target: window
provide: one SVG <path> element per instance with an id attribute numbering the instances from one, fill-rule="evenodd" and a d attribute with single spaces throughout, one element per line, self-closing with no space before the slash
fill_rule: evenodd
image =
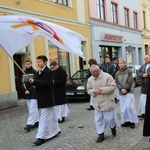
<path id="1" fill-rule="evenodd" d="M 72 77 L 72 79 L 88 79 L 87 78 L 89 74 L 89 71 L 87 70 L 80 70 L 76 72 Z M 85 80 L 83 80 L 83 81 L 84 81 Z"/>
<path id="2" fill-rule="evenodd" d="M 63 5 L 68 6 L 68 0 L 56 0 L 56 3 L 62 4 Z"/>
<path id="3" fill-rule="evenodd" d="M 135 12 L 133 12 L 133 18 L 134 28 L 137 29 L 138 29 L 137 20 L 137 13 Z"/>
<path id="4" fill-rule="evenodd" d="M 124 9 L 125 21 L 125 26 L 129 27 L 129 10 L 125 8 Z"/>
<path id="5" fill-rule="evenodd" d="M 145 11 L 143 11 L 143 28 L 146 29 L 146 20 L 145 15 Z"/>
<path id="6" fill-rule="evenodd" d="M 112 22 L 118 24 L 118 20 L 117 11 L 117 4 L 113 3 L 111 3 L 111 12 L 112 18 Z"/>
<path id="7" fill-rule="evenodd" d="M 104 0 L 97 0 L 97 6 L 98 14 L 98 18 L 102 20 L 105 20 L 105 11 Z"/>
<path id="8" fill-rule="evenodd" d="M 69 58 L 69 54 L 68 53 L 61 50 L 52 43 L 50 41 L 48 42 L 49 54 L 49 59 L 50 63 L 52 61 L 57 61 L 60 67 L 61 67 L 66 70 L 67 75 L 69 76 L 70 72 Z"/>

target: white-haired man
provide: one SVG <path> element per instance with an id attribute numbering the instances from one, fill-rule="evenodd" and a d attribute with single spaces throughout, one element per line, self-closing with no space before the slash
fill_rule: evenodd
<path id="1" fill-rule="evenodd" d="M 116 125 L 119 125 L 117 117 L 115 110 L 115 93 L 116 85 L 114 80 L 112 76 L 105 72 L 101 71 L 97 65 L 93 65 L 90 67 L 90 71 L 92 75 L 88 80 L 87 85 L 87 93 L 93 96 L 93 106 L 95 109 L 95 120 L 97 132 L 99 136 L 96 142 L 102 142 L 104 139 L 104 130 L 106 127 L 110 127 L 113 136 L 116 136 Z"/>

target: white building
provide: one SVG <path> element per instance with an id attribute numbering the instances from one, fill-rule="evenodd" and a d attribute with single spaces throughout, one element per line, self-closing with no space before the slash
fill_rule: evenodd
<path id="1" fill-rule="evenodd" d="M 141 8 L 141 4 L 139 0 L 134 1 L 132 0 L 125 0 L 127 1 L 119 0 L 89 0 L 90 15 L 91 31 L 91 43 L 93 55 L 94 59 L 95 57 L 99 63 L 102 64 L 105 56 L 109 56 L 111 60 L 114 57 L 120 58 L 121 57 L 125 58 L 127 62 L 127 66 L 129 64 L 134 64 L 138 65 L 139 64 L 143 64 L 142 38 L 142 25 Z"/>

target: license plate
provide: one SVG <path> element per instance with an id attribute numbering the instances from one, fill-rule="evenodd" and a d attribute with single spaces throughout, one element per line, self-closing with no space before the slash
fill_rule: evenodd
<path id="1" fill-rule="evenodd" d="M 84 95 L 86 93 L 80 92 L 75 93 L 78 95 Z"/>
<path id="2" fill-rule="evenodd" d="M 74 95 L 74 93 L 72 92 L 66 92 L 66 95 Z"/>

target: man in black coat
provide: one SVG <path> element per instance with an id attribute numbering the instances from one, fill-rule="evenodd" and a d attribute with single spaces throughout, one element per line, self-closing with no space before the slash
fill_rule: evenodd
<path id="1" fill-rule="evenodd" d="M 32 128 L 37 127 L 38 127 L 39 118 L 37 102 L 37 93 L 35 87 L 30 83 L 25 75 L 23 75 L 22 78 L 22 84 L 21 84 L 23 91 L 24 95 L 24 99 L 28 100 L 27 101 L 27 104 L 29 115 L 28 114 L 27 124 L 25 128 L 23 129 L 29 132 Z M 25 64 L 26 70 L 23 71 L 28 75 L 26 76 L 30 76 L 30 77 L 34 78 L 35 74 L 36 74 L 36 70 L 32 67 L 32 62 L 30 58 L 26 58 L 28 59 L 25 59 Z"/>
<path id="2" fill-rule="evenodd" d="M 60 123 L 61 123 L 65 121 L 65 117 L 67 117 L 69 112 L 68 105 L 67 107 L 66 92 L 66 88 L 65 84 L 66 86 L 67 76 L 66 71 L 60 67 L 56 61 L 52 61 L 50 64 L 50 68 L 53 70 L 54 76 L 54 92 L 56 112 L 59 124 Z"/>
<path id="3" fill-rule="evenodd" d="M 46 56 L 42 55 L 41 55 L 37 57 L 37 61 L 38 67 L 41 69 L 36 73 L 35 78 L 35 79 L 30 78 L 29 81 L 31 83 L 35 86 L 36 86 L 37 92 L 38 108 L 40 108 L 41 112 L 39 123 L 38 131 L 36 136 L 37 140 L 33 143 L 36 145 L 40 145 L 44 143 L 44 142 L 60 133 L 60 129 L 58 123 L 56 114 L 55 109 L 55 105 L 53 89 L 53 73 L 47 66 L 47 62 L 48 60 Z"/>
<path id="4" fill-rule="evenodd" d="M 150 57 L 149 55 L 145 55 L 144 61 L 145 59 L 145 64 L 142 65 L 139 69 L 138 75 L 141 79 L 141 94 L 139 103 L 139 107 L 138 109 L 141 115 L 137 116 L 140 118 L 144 118 L 145 116 L 145 107 L 146 103 L 147 91 L 149 87 L 148 85 L 150 77 Z"/>
<path id="5" fill-rule="evenodd" d="M 115 56 L 114 58 L 113 56 L 112 61 L 115 67 L 114 70 L 115 74 L 119 69 L 118 60 Z"/>
<path id="6" fill-rule="evenodd" d="M 102 67 L 103 67 L 103 72 L 105 72 L 109 74 L 114 78 L 115 78 L 115 65 L 111 62 L 109 57 L 107 55 L 105 58 L 105 62 Z"/>
<path id="7" fill-rule="evenodd" d="M 147 92 L 146 104 L 145 113 L 144 119 L 143 132 L 143 136 L 147 137 L 150 136 L 150 80 L 149 80 Z M 150 142 L 150 139 L 149 140 Z"/>

